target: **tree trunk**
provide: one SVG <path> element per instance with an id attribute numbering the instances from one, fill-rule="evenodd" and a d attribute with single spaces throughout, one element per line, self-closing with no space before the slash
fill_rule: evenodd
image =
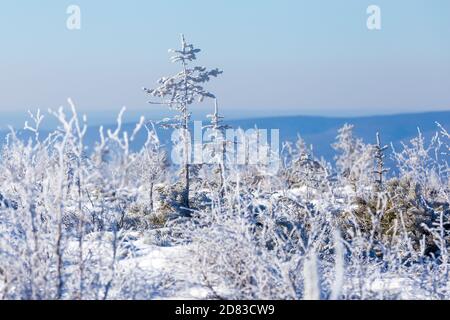
<path id="1" fill-rule="evenodd" d="M 184 171 L 185 177 L 184 205 L 186 209 L 190 209 L 189 196 L 190 183 L 189 178 L 189 167 L 190 153 L 191 151 L 189 147 L 190 138 L 189 129 L 189 115 L 187 110 L 187 106 L 186 104 L 184 111 L 184 142 L 185 146 L 184 151 Z M 187 97 L 187 92 L 186 95 Z"/>
<path id="2" fill-rule="evenodd" d="M 154 184 L 152 181 L 150 184 L 149 197 L 149 201 L 150 213 L 153 213 L 154 208 L 153 199 L 153 190 Z"/>
<path id="3" fill-rule="evenodd" d="M 184 197 L 185 197 L 185 206 L 188 210 L 189 208 L 189 191 L 190 187 L 189 174 L 189 165 L 187 162 L 185 165 L 185 190 L 184 194 L 185 193 Z"/>
<path id="4" fill-rule="evenodd" d="M 224 179 L 223 175 L 224 173 L 222 164 L 219 164 L 219 173 L 220 177 L 219 184 L 219 194 L 220 198 L 223 198 L 224 196 Z"/>

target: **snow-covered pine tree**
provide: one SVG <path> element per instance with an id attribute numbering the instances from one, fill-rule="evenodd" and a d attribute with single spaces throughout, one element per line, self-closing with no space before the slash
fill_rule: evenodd
<path id="1" fill-rule="evenodd" d="M 346 178 L 350 177 L 352 167 L 359 152 L 360 146 L 360 141 L 354 138 L 353 134 L 353 130 L 354 126 L 346 123 L 343 127 L 338 130 L 338 134 L 336 138 L 337 141 L 331 146 L 340 154 L 335 157 L 336 162 L 336 166 L 341 176 Z"/>
<path id="2" fill-rule="evenodd" d="M 295 143 L 288 142 L 284 146 L 284 153 L 285 161 L 283 171 L 283 175 L 289 187 L 298 188 L 306 187 L 306 198 L 309 200 L 313 190 L 319 190 L 326 180 L 326 173 L 325 169 L 319 161 L 319 160 L 314 157 L 312 146 L 308 147 L 302 137 L 299 134 Z"/>
<path id="3" fill-rule="evenodd" d="M 375 146 L 374 147 L 374 154 L 376 165 L 376 167 L 374 171 L 375 177 L 375 181 L 377 190 L 381 191 L 383 188 L 383 175 L 389 171 L 385 168 L 384 163 L 385 154 L 384 153 L 388 148 L 388 146 L 382 146 L 381 144 L 380 135 L 378 131 L 376 134 L 376 139 L 377 141 Z"/>
<path id="4" fill-rule="evenodd" d="M 148 184 L 148 191 L 149 203 L 148 208 L 150 213 L 153 214 L 154 208 L 154 191 L 155 185 L 162 180 L 167 173 L 168 165 L 167 153 L 162 149 L 160 141 L 153 123 L 151 122 L 149 126 L 145 126 L 147 133 L 147 140 L 144 145 L 139 154 L 139 174 L 143 177 L 146 184 Z"/>
<path id="5" fill-rule="evenodd" d="M 207 82 L 210 81 L 211 77 L 216 77 L 223 72 L 217 68 L 209 70 L 201 66 L 190 67 L 189 63 L 196 60 L 196 56 L 201 50 L 188 43 L 183 35 L 181 35 L 181 50 L 170 50 L 168 51 L 175 54 L 171 57 L 171 62 L 181 64 L 182 70 L 173 76 L 165 77 L 158 80 L 159 87 L 152 89 L 144 88 L 144 91 L 151 96 L 163 99 L 159 102 L 150 101 L 151 104 L 161 104 L 166 105 L 178 112 L 173 118 L 163 122 L 163 127 L 177 129 L 181 131 L 184 144 L 182 170 L 181 174 L 184 178 L 185 183 L 184 188 L 184 206 L 189 209 L 189 197 L 190 179 L 189 174 L 190 164 L 190 151 L 189 153 L 190 137 L 189 125 L 191 114 L 188 107 L 196 101 L 201 102 L 206 98 L 216 98 L 213 94 L 204 89 L 202 85 Z"/>
<path id="6" fill-rule="evenodd" d="M 219 194 L 223 197 L 224 190 L 225 172 L 226 150 L 227 144 L 231 143 L 233 142 L 225 140 L 226 134 L 225 130 L 232 128 L 228 125 L 222 123 L 222 119 L 225 117 L 219 115 L 219 109 L 217 99 L 215 99 L 215 104 L 214 113 L 206 116 L 210 119 L 210 124 L 203 127 L 210 130 L 210 135 L 215 139 L 212 143 L 212 153 L 214 153 L 215 162 L 217 163 L 220 182 L 219 183 Z"/>
<path id="7" fill-rule="evenodd" d="M 373 178 L 371 174 L 373 170 L 373 148 L 369 145 L 364 144 L 362 140 L 354 136 L 353 131 L 354 126 L 352 125 L 346 124 L 338 130 L 338 135 L 336 138 L 337 141 L 332 146 L 339 154 L 335 157 L 337 170 L 340 177 L 342 177 L 345 182 L 351 184 L 355 192 L 358 190 L 358 185 L 362 185 L 363 179 L 365 183 Z"/>

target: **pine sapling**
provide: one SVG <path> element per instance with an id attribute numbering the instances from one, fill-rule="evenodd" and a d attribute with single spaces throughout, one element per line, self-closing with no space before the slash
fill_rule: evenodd
<path id="1" fill-rule="evenodd" d="M 222 124 L 222 120 L 224 117 L 219 115 L 219 109 L 217 99 L 215 99 L 215 106 L 214 113 L 206 116 L 211 119 L 210 124 L 204 127 L 205 128 L 210 129 L 213 136 L 215 140 L 214 145 L 214 150 L 217 162 L 220 182 L 219 183 L 219 193 L 222 199 L 223 198 L 224 192 L 225 171 L 226 149 L 227 145 L 232 142 L 226 140 L 225 137 L 226 133 L 224 131 L 232 127 Z"/>
<path id="2" fill-rule="evenodd" d="M 163 127 L 180 130 L 184 147 L 183 152 L 182 174 L 185 183 L 184 188 L 184 206 L 189 210 L 189 200 L 190 178 L 189 174 L 190 168 L 190 137 L 189 124 L 191 116 L 189 106 L 196 101 L 201 102 L 206 98 L 216 98 L 213 94 L 205 90 L 201 85 L 210 81 L 211 77 L 216 77 L 223 72 L 217 68 L 209 70 L 201 66 L 190 67 L 189 63 L 196 60 L 196 56 L 201 50 L 188 43 L 183 35 L 181 35 L 181 50 L 168 50 L 175 55 L 170 60 L 174 63 L 181 63 L 182 70 L 173 76 L 165 77 L 158 80 L 159 87 L 152 89 L 144 88 L 144 91 L 151 96 L 161 98 L 161 102 L 148 102 L 151 104 L 163 104 L 179 113 L 171 119 L 163 120 Z"/>
<path id="3" fill-rule="evenodd" d="M 374 150 L 375 150 L 374 154 L 376 165 L 376 169 L 374 170 L 376 187 L 379 192 L 383 189 L 383 175 L 389 171 L 384 166 L 384 160 L 385 156 L 384 152 L 388 149 L 388 146 L 382 146 L 381 144 L 380 135 L 378 131 L 376 134 L 376 139 L 377 141 L 375 147 L 374 145 Z"/>

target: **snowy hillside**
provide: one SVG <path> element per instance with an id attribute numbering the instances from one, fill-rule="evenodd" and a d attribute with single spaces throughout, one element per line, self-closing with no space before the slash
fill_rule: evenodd
<path id="1" fill-rule="evenodd" d="M 172 76 L 161 78 L 154 89 L 144 88 L 152 104 L 165 104 L 175 115 L 153 124 L 142 118 L 135 124 L 123 125 L 123 109 L 112 127 L 89 128 L 87 118 L 77 113 L 74 103 L 69 99 L 66 107 L 45 114 L 58 122 L 58 127 L 50 132 L 41 129 L 45 119 L 41 113 L 32 113 L 25 127 L 27 139 L 11 130 L 2 146 L 0 157 L 0 299 L 309 299 L 450 299 L 449 257 L 450 235 L 450 189 L 448 113 L 360 119 L 352 119 L 356 127 L 341 119 L 290 118 L 257 120 L 258 126 L 279 128 L 287 141 L 278 141 L 275 134 L 269 144 L 263 131 L 234 131 L 232 139 L 223 133 L 232 130 L 221 115 L 217 97 L 203 87 L 222 74 L 221 70 L 194 66 L 199 51 L 181 36 L 181 49 L 171 51 L 172 61 L 182 70 Z M 199 131 L 211 139 L 199 144 L 192 130 L 190 107 L 205 99 L 212 107 Z M 166 139 L 159 136 L 163 127 L 175 130 L 177 135 L 168 152 Z M 252 120 L 233 123 L 238 126 L 254 126 Z M 412 124 L 422 126 L 425 131 L 416 131 Z M 317 150 L 322 150 L 327 159 L 319 158 Z M 388 144 L 391 139 L 397 141 L 394 149 Z M 298 131 L 311 141 L 296 137 Z"/>

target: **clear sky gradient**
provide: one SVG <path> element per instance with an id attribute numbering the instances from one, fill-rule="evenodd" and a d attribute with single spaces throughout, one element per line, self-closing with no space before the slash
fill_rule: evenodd
<path id="1" fill-rule="evenodd" d="M 361 115 L 442 110 L 450 110 L 450 0 L 275 0 L 271 1 L 213 0 L 137 0 L 119 1 L 93 0 L 52 1 L 2 0 L 0 6 L 0 111 L 4 114 L 17 115 L 23 111 L 39 107 L 44 110 L 64 105 L 67 97 L 72 97 L 81 109 L 96 117 L 109 118 L 125 104 L 132 113 L 144 111 L 152 117 L 161 114 L 162 109 L 146 104 L 147 98 L 140 89 L 144 86 L 152 87 L 160 76 L 169 75 L 178 70 L 169 61 L 168 48 L 178 47 L 180 32 L 203 50 L 198 58 L 198 64 L 224 69 L 224 74 L 208 86 L 219 98 L 224 113 L 230 117 L 268 116 L 276 114 Z M 381 6 L 382 31 L 369 31 L 366 27 L 366 8 L 372 4 Z M 81 31 L 69 31 L 66 27 L 66 9 L 71 3 L 81 7 Z M 194 106 L 200 112 L 210 111 L 211 103 Z"/>

